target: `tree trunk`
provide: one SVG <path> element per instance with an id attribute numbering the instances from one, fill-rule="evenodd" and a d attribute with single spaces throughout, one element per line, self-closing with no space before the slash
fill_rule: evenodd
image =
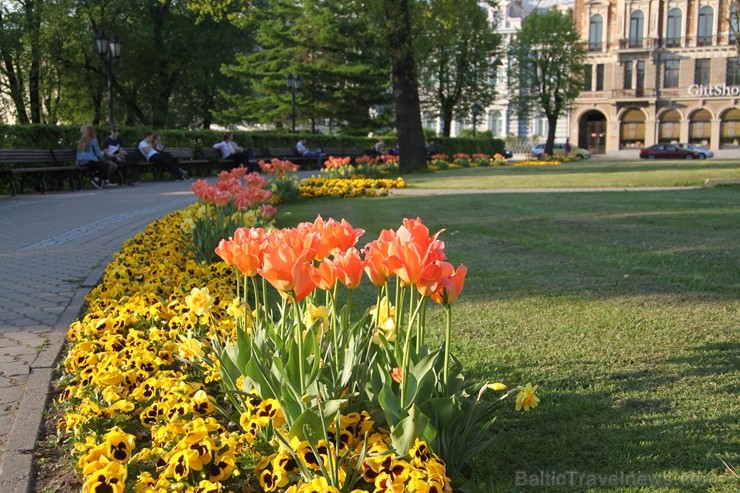
<path id="1" fill-rule="evenodd" d="M 548 126 L 548 130 L 546 143 L 544 152 L 552 157 L 553 152 L 555 136 L 556 132 L 557 120 L 558 119 L 556 114 L 547 114 Z"/>
<path id="2" fill-rule="evenodd" d="M 396 124 L 400 154 L 400 171 L 408 171 L 426 169 L 426 157 L 424 136 L 421 121 L 419 96 L 411 34 L 411 26 L 409 0 L 385 0 L 384 5 L 386 21 L 386 38 L 391 59 L 391 73 Z"/>
<path id="3" fill-rule="evenodd" d="M 453 117 L 453 108 L 443 105 L 442 110 L 443 129 L 442 129 L 444 137 L 450 137 L 451 132 L 451 128 Z"/>
<path id="4" fill-rule="evenodd" d="M 28 91 L 31 123 L 38 124 L 42 123 L 41 98 L 40 92 L 41 66 L 41 52 L 40 43 L 41 21 L 41 1 L 29 1 L 24 4 L 24 11 L 27 31 L 30 39 L 30 48 L 28 82 Z"/>

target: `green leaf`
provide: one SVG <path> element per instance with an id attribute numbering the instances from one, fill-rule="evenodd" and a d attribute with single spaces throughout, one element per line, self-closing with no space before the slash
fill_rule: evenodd
<path id="1" fill-rule="evenodd" d="M 399 422 L 391 431 L 391 436 L 393 447 L 400 456 L 406 456 L 411 447 L 413 446 L 417 438 L 421 438 L 429 423 L 429 418 L 418 410 L 417 406 L 412 406 L 409 411 L 409 415 Z"/>

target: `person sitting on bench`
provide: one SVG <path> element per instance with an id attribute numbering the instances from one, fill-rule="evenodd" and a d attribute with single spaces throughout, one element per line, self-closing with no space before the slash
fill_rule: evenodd
<path id="1" fill-rule="evenodd" d="M 243 149 L 234 141 L 233 132 L 226 132 L 223 137 L 223 140 L 213 145 L 213 148 L 218 149 L 220 152 L 223 160 L 229 159 L 241 167 L 246 167 L 250 173 L 256 171 L 256 162 L 252 148 Z"/>
<path id="2" fill-rule="evenodd" d="M 309 158 L 315 158 L 317 162 L 317 167 L 320 168 L 323 166 L 323 159 L 325 156 L 321 148 L 311 149 L 307 148 L 307 139 L 303 136 L 296 144 L 296 150 L 301 156 Z"/>
<path id="3" fill-rule="evenodd" d="M 165 166 L 170 172 L 173 178 L 179 180 L 188 180 L 187 174 L 180 168 L 178 159 L 171 154 L 165 151 L 156 149 L 154 142 L 155 134 L 149 131 L 145 133 L 144 138 L 138 145 L 138 150 L 147 161 Z"/>

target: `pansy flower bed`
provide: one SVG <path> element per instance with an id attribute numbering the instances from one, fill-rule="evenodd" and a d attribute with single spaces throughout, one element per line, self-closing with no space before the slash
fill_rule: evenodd
<path id="1" fill-rule="evenodd" d="M 182 248 L 183 236 L 198 204 L 153 223 L 147 230 L 128 241 L 107 269 L 102 282 L 88 295 L 88 313 L 69 328 L 70 349 L 64 361 L 64 416 L 59 427 L 70 435 L 86 492 L 343 491 L 449 491 L 469 459 L 491 442 L 490 428 L 498 402 L 516 396 L 516 409 L 530 410 L 539 403 L 532 385 L 508 391 L 502 383 L 467 383 L 449 344 L 453 328 L 452 307 L 462 293 L 467 270 L 448 264 L 439 232 L 431 235 L 420 219 L 406 219 L 398 229 L 385 231 L 361 248 L 356 245 L 364 232 L 343 221 L 321 219 L 280 230 L 259 226 L 240 228 L 216 247 L 218 262 L 197 261 L 189 248 Z M 445 312 L 444 342 L 440 348 L 429 348 L 425 311 L 436 305 Z M 353 292 L 365 283 L 377 291 L 377 303 L 363 310 L 353 306 Z"/>

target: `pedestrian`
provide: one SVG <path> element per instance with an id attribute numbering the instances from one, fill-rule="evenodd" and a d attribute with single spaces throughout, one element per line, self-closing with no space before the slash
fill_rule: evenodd
<path id="1" fill-rule="evenodd" d="M 117 166 L 114 162 L 107 159 L 101 149 L 97 139 L 95 130 L 92 125 L 83 125 L 80 130 L 81 135 L 77 145 L 76 162 L 77 166 L 95 171 L 96 176 L 92 178 L 91 183 L 98 191 L 108 185 L 110 174 L 116 171 Z"/>
<path id="2" fill-rule="evenodd" d="M 102 150 L 106 158 L 116 163 L 121 180 L 121 185 L 125 186 L 134 187 L 133 183 L 129 179 L 129 164 L 126 158 L 127 153 L 123 145 L 123 142 L 118 127 L 112 126 L 109 134 L 103 142 Z"/>
<path id="3" fill-rule="evenodd" d="M 226 132 L 223 137 L 223 140 L 213 145 L 213 148 L 217 149 L 220 151 L 222 159 L 228 159 L 233 161 L 241 167 L 247 167 L 248 171 L 252 172 L 256 171 L 256 161 L 254 157 L 254 151 L 250 148 L 245 149 L 239 146 L 234 140 L 233 133 L 231 132 Z"/>
<path id="4" fill-rule="evenodd" d="M 564 152 L 566 157 L 571 153 L 572 149 L 572 147 L 568 138 L 567 137 L 564 146 Z"/>
<path id="5" fill-rule="evenodd" d="M 169 170 L 173 179 L 180 180 L 189 180 L 187 174 L 180 167 L 178 158 L 165 151 L 165 147 L 161 142 L 158 136 L 152 132 L 147 131 L 144 136 L 143 140 L 138 145 L 138 150 L 147 161 L 164 166 Z"/>

